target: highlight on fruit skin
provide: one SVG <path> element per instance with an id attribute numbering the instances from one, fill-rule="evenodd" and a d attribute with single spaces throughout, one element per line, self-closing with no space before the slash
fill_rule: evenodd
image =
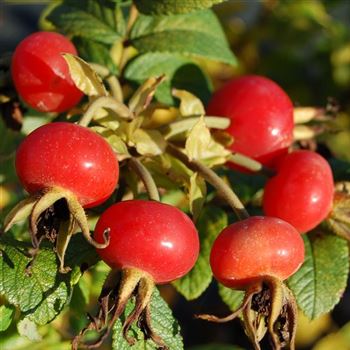
<path id="1" fill-rule="evenodd" d="M 197 315 L 197 318 L 220 323 L 230 321 L 242 314 L 244 321 L 244 326 L 247 334 L 256 349 L 261 349 L 259 344 L 268 332 L 274 349 L 288 348 L 294 349 L 297 307 L 294 297 L 283 281 L 297 271 L 304 260 L 304 244 L 299 232 L 292 226 L 279 218 L 254 216 L 232 224 L 227 227 L 219 234 L 212 247 L 210 258 L 210 263 L 214 277 L 226 287 L 245 291 L 245 295 L 240 307 L 229 316 L 222 318 L 211 315 Z"/>
<path id="2" fill-rule="evenodd" d="M 60 113 L 68 110 L 76 105 L 84 95 L 75 85 L 69 73 L 69 69 L 67 64 L 62 56 L 62 52 L 77 55 L 77 50 L 71 41 L 60 33 L 40 31 L 32 34 L 28 36 L 18 44 L 12 57 L 11 68 L 12 78 L 17 91 L 23 100 L 34 109 L 41 112 L 56 112 Z"/>
<path id="3" fill-rule="evenodd" d="M 123 336 L 131 346 L 136 341 L 129 333 L 130 326 L 136 322 L 144 334 L 146 339 L 152 339 L 160 349 L 169 349 L 161 337 L 154 332 L 151 325 L 150 301 L 155 284 L 162 284 L 170 282 L 184 276 L 194 265 L 199 255 L 199 240 L 198 233 L 193 223 L 187 215 L 175 207 L 163 203 L 147 200 L 129 200 L 114 204 L 102 214 L 95 228 L 94 237 L 97 242 L 101 242 L 107 231 L 110 238 L 110 244 L 105 248 L 97 250 L 98 254 L 112 269 L 105 282 L 99 300 L 99 310 L 97 314 L 73 341 L 73 349 L 77 349 L 85 333 L 90 330 L 98 331 L 101 335 L 99 339 L 92 343 L 83 345 L 88 348 L 95 348 L 100 346 L 108 335 L 115 321 L 122 315 L 129 299 L 135 296 L 135 306 L 133 311 L 125 317 L 123 324 Z"/>
<path id="4" fill-rule="evenodd" d="M 99 243 L 91 237 L 88 222 L 83 208 L 95 207 L 105 201 L 113 192 L 117 186 L 119 174 L 119 167 L 117 158 L 109 144 L 100 136 L 87 128 L 75 124 L 64 122 L 57 122 L 44 125 L 35 130 L 26 137 L 19 147 L 16 154 L 16 171 L 19 179 L 29 196 L 15 206 L 5 218 L 4 227 L 5 233 L 16 223 L 29 217 L 31 237 L 35 255 L 43 238 L 47 238 L 54 242 L 60 263 L 60 272 L 66 272 L 70 270 L 64 266 L 64 255 L 71 237 L 76 231 L 76 226 L 79 226 L 87 241 L 96 247 L 105 247 L 108 243 L 108 237 Z"/>

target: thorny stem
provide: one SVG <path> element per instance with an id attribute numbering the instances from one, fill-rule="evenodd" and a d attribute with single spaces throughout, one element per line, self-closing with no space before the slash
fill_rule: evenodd
<path id="1" fill-rule="evenodd" d="M 215 187 L 219 194 L 231 207 L 240 221 L 249 217 L 249 215 L 244 206 L 238 197 L 230 187 L 212 170 L 203 164 L 199 161 L 195 160 L 191 160 L 182 152 L 176 147 L 169 143 L 167 147 L 167 151 L 186 165 L 190 169 L 201 174 L 205 180 Z"/>
<path id="2" fill-rule="evenodd" d="M 133 157 L 129 160 L 129 164 L 131 168 L 132 168 L 142 181 L 145 187 L 150 199 L 156 201 L 160 201 L 160 198 L 157 186 L 156 185 L 153 178 L 148 170 L 137 158 Z"/>
<path id="3" fill-rule="evenodd" d="M 114 97 L 108 96 L 101 96 L 92 102 L 84 114 L 79 121 L 79 125 L 87 127 L 92 120 L 97 111 L 101 108 L 109 108 L 115 111 L 120 117 L 127 118 L 130 116 L 130 112 L 128 108 L 122 103 L 117 101 Z"/>

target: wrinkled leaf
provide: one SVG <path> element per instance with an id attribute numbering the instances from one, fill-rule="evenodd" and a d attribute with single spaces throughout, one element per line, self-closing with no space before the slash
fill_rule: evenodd
<path id="1" fill-rule="evenodd" d="M 227 225 L 227 216 L 224 211 L 216 207 L 207 207 L 202 212 L 197 223 L 200 240 L 200 253 L 197 261 L 194 267 L 187 275 L 173 283 L 176 289 L 188 300 L 196 299 L 198 297 L 207 289 L 212 279 L 212 274 L 209 262 L 210 251 L 214 241 L 218 235 Z"/>
<path id="2" fill-rule="evenodd" d="M 9 303 L 19 307 L 22 313 L 27 319 L 32 321 L 39 325 L 47 324 L 58 315 L 69 298 L 72 290 L 72 286 L 77 283 L 81 274 L 81 264 L 88 266 L 97 260 L 97 256 L 95 250 L 79 236 L 73 238 L 66 254 L 66 262 L 73 270 L 67 274 L 60 274 L 58 271 L 58 261 L 53 249 L 47 246 L 41 247 L 39 252 L 31 266 L 30 270 L 26 270 L 31 259 L 27 255 L 27 251 L 31 245 L 12 239 L 8 233 L 1 238 L 2 254 L 0 258 L 0 293 L 4 295 Z"/>
<path id="3" fill-rule="evenodd" d="M 14 308 L 11 306 L 5 305 L 1 305 L 0 308 L 0 332 L 5 331 L 10 325 L 12 321 L 14 313 Z"/>
<path id="4" fill-rule="evenodd" d="M 161 298 L 157 289 L 155 289 L 152 296 L 151 305 L 151 322 L 153 329 L 163 340 L 170 350 L 183 350 L 184 348 L 182 338 L 180 332 L 180 327 L 176 320 L 173 318 L 171 310 L 162 298 Z M 113 336 L 112 350 L 156 350 L 157 346 L 150 340 L 145 340 L 141 331 L 137 328 L 135 324 L 131 327 L 129 334 L 135 337 L 137 341 L 135 345 L 131 346 L 125 341 L 122 335 L 122 323 L 118 319 L 113 328 Z M 135 302 L 131 301 L 127 305 L 125 314 L 129 314 L 132 310 Z"/>
<path id="5" fill-rule="evenodd" d="M 244 291 L 234 290 L 226 287 L 221 284 L 218 284 L 219 292 L 220 297 L 232 312 L 236 311 L 240 306 L 242 302 L 244 297 Z"/>
<path id="6" fill-rule="evenodd" d="M 237 62 L 229 47 L 223 30 L 217 18 L 213 12 L 209 10 L 204 10 L 186 14 L 157 17 L 142 15 L 138 17 L 131 32 L 131 43 L 141 52 L 173 52 L 215 60 L 234 65 Z"/>
<path id="7" fill-rule="evenodd" d="M 84 93 L 89 96 L 107 96 L 107 91 L 101 79 L 89 64 L 80 58 L 74 55 L 65 53 L 63 56 L 68 64 L 71 76 L 76 86 Z"/>
<path id="8" fill-rule="evenodd" d="M 145 80 L 152 76 L 159 76 L 163 74 L 166 76 L 166 80 L 156 89 L 155 97 L 161 102 L 170 105 L 174 105 L 174 99 L 171 93 L 172 88 L 184 89 L 193 93 L 204 101 L 208 101 L 212 90 L 211 83 L 205 72 L 201 70 L 201 68 L 188 58 L 175 53 L 163 52 L 156 52 L 154 53 L 146 53 L 138 56 L 129 63 L 126 67 L 125 74 L 125 78 L 133 82 L 140 84 Z"/>
<path id="9" fill-rule="evenodd" d="M 185 149 L 187 156 L 191 159 L 202 161 L 209 166 L 225 163 L 228 157 L 231 153 L 223 146 L 215 141 L 212 137 L 208 128 L 205 123 L 203 116 L 194 126 L 191 130 L 186 141 Z"/>
<path id="10" fill-rule="evenodd" d="M 206 183 L 204 179 L 197 173 L 195 173 L 191 176 L 190 181 L 189 196 L 190 210 L 192 214 L 193 218 L 193 220 L 195 223 L 199 216 L 203 206 L 205 202 L 207 190 L 206 189 Z"/>
<path id="11" fill-rule="evenodd" d="M 81 1 L 71 0 L 63 0 L 59 6 L 54 7 L 52 11 L 46 18 L 62 31 L 70 36 L 76 36 L 106 44 L 112 44 L 121 39 L 125 32 L 125 24 L 121 12 L 118 8 L 117 5 L 110 1 L 90 0 Z"/>
<path id="12" fill-rule="evenodd" d="M 180 99 L 180 112 L 183 117 L 197 115 L 205 115 L 205 110 L 203 105 L 201 101 L 197 97 L 185 90 L 183 90 L 173 89 L 172 94 L 179 99 Z"/>
<path id="13" fill-rule="evenodd" d="M 208 8 L 214 5 L 223 1 L 224 0 L 161 0 L 155 0 L 151 1 L 147 0 L 134 0 L 134 2 L 141 13 L 148 14 L 158 15 L 179 14 L 186 13 L 194 11 L 201 9 Z"/>
<path id="14" fill-rule="evenodd" d="M 318 229 L 315 231 L 302 236 L 305 244 L 305 261 L 299 270 L 292 276 L 288 280 L 288 286 L 292 291 L 296 298 L 298 306 L 309 319 L 314 319 L 321 315 L 330 311 L 339 301 L 345 289 L 349 271 L 349 250 L 347 242 L 341 238 Z"/>

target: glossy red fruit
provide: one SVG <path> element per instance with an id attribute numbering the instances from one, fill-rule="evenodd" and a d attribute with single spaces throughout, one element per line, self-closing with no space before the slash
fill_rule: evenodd
<path id="1" fill-rule="evenodd" d="M 33 108 L 42 112 L 63 112 L 75 106 L 82 99 L 83 94 L 74 84 L 70 76 L 68 66 L 61 54 L 66 53 L 77 54 L 75 47 L 67 38 L 60 34 L 52 32 L 37 32 L 30 35 L 20 42 L 13 54 L 11 68 L 12 76 L 16 89 L 24 101 Z"/>
<path id="2" fill-rule="evenodd" d="M 25 138 L 17 150 L 16 159 L 16 169 L 18 177 L 26 190 L 31 194 L 56 186 L 71 191 L 78 199 L 81 205 L 85 207 L 91 207 L 99 204 L 108 198 L 114 190 L 118 182 L 119 168 L 116 157 L 108 143 L 100 136 L 87 128 L 71 123 L 59 122 L 44 125 L 35 130 Z"/>
<path id="3" fill-rule="evenodd" d="M 290 223 L 298 230 L 302 233 L 306 232 L 317 226 L 320 222 L 324 220 L 331 210 L 333 201 L 334 185 L 331 168 L 325 159 L 317 153 L 310 151 L 296 151 L 284 157 L 278 166 L 277 171 L 277 175 L 271 178 L 267 183 L 264 190 L 263 203 L 263 208 L 266 215 L 278 217 Z"/>
<path id="4" fill-rule="evenodd" d="M 269 79 L 261 76 L 250 75 L 237 78 L 230 81 L 215 93 L 212 97 L 207 108 L 207 115 L 224 116 L 231 119 L 231 123 L 226 131 L 233 136 L 234 142 L 230 147 L 231 151 L 239 152 L 264 164 L 264 165 L 273 166 L 277 159 L 287 151 L 293 140 L 293 106 L 289 97 L 276 83 Z"/>
<path id="5" fill-rule="evenodd" d="M 293 274 L 300 266 L 304 259 L 304 246 L 303 241 L 298 231 L 289 224 L 278 218 L 269 217 L 255 216 L 232 224 L 224 229 L 219 235 L 215 241 L 212 248 L 210 258 L 210 262 L 213 273 L 216 279 L 221 283 L 229 288 L 244 289 L 256 282 L 262 281 L 267 277 L 274 277 L 280 280 L 284 280 Z"/>
<path id="6" fill-rule="evenodd" d="M 131 200 L 117 203 L 106 210 L 101 216 L 96 226 L 94 236 L 95 240 L 101 243 L 104 230 L 110 228 L 110 243 L 106 248 L 98 250 L 99 256 L 110 266 L 117 269 L 134 268 L 147 272 L 153 279 L 155 283 L 167 283 L 183 276 L 193 267 L 197 259 L 199 251 L 199 240 L 197 231 L 192 221 L 181 211 L 175 207 L 158 202 L 141 200 Z"/>

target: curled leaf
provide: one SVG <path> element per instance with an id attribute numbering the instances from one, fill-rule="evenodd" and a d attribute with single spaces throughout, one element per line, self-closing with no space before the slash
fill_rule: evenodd
<path id="1" fill-rule="evenodd" d="M 203 105 L 200 99 L 191 93 L 185 90 L 173 89 L 172 92 L 173 96 L 179 98 L 181 102 L 180 103 L 180 111 L 181 115 L 185 117 L 189 116 L 198 115 L 203 115 L 205 114 L 205 110 Z"/>

